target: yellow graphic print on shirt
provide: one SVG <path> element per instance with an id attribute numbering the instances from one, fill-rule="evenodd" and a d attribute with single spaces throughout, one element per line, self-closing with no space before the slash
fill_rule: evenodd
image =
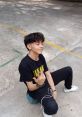
<path id="1" fill-rule="evenodd" d="M 38 77 L 42 71 L 43 73 L 44 71 L 44 66 L 42 65 L 33 71 L 34 77 Z"/>

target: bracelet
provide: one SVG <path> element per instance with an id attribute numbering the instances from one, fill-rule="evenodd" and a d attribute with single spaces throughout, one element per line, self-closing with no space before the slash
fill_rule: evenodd
<path id="1" fill-rule="evenodd" d="M 56 89 L 51 91 L 53 92 L 52 93 L 56 91 Z"/>

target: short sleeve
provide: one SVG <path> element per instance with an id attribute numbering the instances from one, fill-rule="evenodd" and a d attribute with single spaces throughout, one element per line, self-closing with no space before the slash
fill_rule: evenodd
<path id="1" fill-rule="evenodd" d="M 19 69 L 20 77 L 20 82 L 32 81 L 33 76 L 31 70 L 29 69 L 30 68 L 25 66 L 19 65 Z"/>
<path id="2" fill-rule="evenodd" d="M 42 59 L 44 67 L 44 72 L 48 71 L 48 69 L 46 61 L 44 56 L 42 54 Z"/>

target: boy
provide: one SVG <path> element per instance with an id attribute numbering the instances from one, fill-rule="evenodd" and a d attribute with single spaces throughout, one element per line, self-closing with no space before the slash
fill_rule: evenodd
<path id="1" fill-rule="evenodd" d="M 29 52 L 22 60 L 19 66 L 20 77 L 20 81 L 25 83 L 27 87 L 28 91 L 28 94 L 33 98 L 39 101 L 42 105 L 44 110 L 43 111 L 43 116 L 46 117 L 52 117 L 52 115 L 57 113 L 58 109 L 58 105 L 56 101 L 57 94 L 56 87 L 55 87 L 59 82 L 64 81 L 65 81 L 65 85 L 64 92 L 77 91 L 78 87 L 72 85 L 72 78 L 73 80 L 72 74 L 73 76 L 72 68 L 70 67 L 66 67 L 58 70 L 51 73 L 49 72 L 44 56 L 42 54 L 45 39 L 43 34 L 39 32 L 35 32 L 25 36 L 24 41 L 24 43 Z"/>

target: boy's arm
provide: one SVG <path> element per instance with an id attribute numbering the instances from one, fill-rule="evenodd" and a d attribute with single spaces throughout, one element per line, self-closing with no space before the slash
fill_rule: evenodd
<path id="1" fill-rule="evenodd" d="M 27 86 L 27 88 L 31 91 L 37 90 L 39 87 L 39 85 L 35 84 L 34 85 L 32 81 L 28 82 L 26 82 Z"/>
<path id="2" fill-rule="evenodd" d="M 50 86 L 52 93 L 53 97 L 56 98 L 57 94 L 55 85 L 52 77 L 50 72 L 48 71 L 46 72 L 45 73 L 45 74 L 47 78 L 47 80 Z"/>
<path id="3" fill-rule="evenodd" d="M 45 75 L 42 73 L 41 73 L 38 78 L 33 77 L 34 80 L 36 84 L 32 84 L 34 83 L 32 81 L 26 82 L 28 89 L 31 91 L 37 90 L 39 88 L 44 84 L 45 80 Z"/>

